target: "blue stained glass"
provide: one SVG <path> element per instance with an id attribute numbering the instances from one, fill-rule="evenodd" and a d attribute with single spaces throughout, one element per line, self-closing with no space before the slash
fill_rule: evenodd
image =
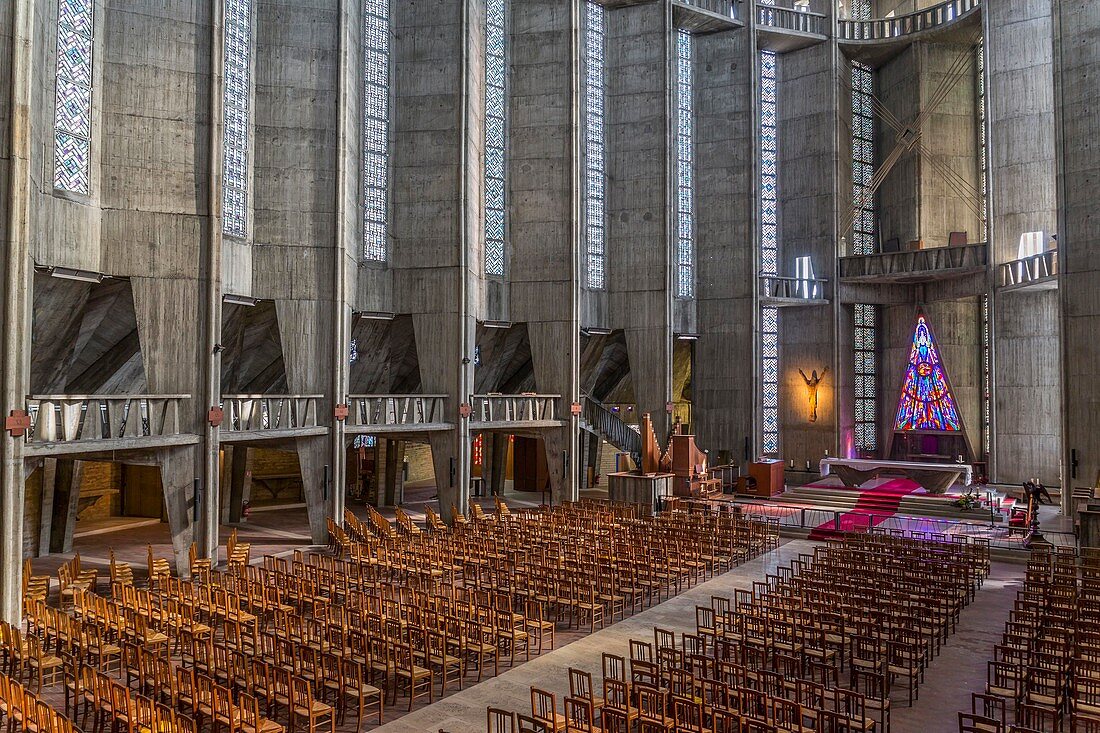
<path id="1" fill-rule="evenodd" d="M 248 172 L 248 153 L 250 122 L 251 76 L 252 0 L 224 0 L 224 15 L 223 68 L 224 78 L 223 101 L 224 128 L 223 133 L 223 232 L 229 235 L 243 237 L 247 235 L 249 181 Z"/>
<path id="2" fill-rule="evenodd" d="M 92 49 L 94 16 L 92 0 L 59 0 L 58 5 L 54 140 L 54 185 L 56 189 L 85 194 L 90 193 L 93 61 Z"/>
<path id="3" fill-rule="evenodd" d="M 588 288 L 601 289 L 605 287 L 606 168 L 605 153 L 605 95 L 606 9 L 593 0 L 586 0 L 584 23 L 584 133 L 585 145 L 584 176 L 584 210 L 586 233 L 586 267 L 585 280 Z"/>
<path id="4" fill-rule="evenodd" d="M 962 426 L 955 400 L 949 385 L 946 371 L 941 360 L 935 338 L 924 315 L 919 313 L 906 371 L 894 427 L 895 431 L 922 431 L 955 432 L 961 431 Z"/>

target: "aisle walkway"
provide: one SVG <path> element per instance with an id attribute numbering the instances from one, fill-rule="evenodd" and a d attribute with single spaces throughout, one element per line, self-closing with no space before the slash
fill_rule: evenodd
<path id="1" fill-rule="evenodd" d="M 480 733 L 485 730 L 485 710 L 488 705 L 526 712 L 529 708 L 529 689 L 533 685 L 555 692 L 560 703 L 568 692 L 568 668 L 575 667 L 592 671 L 595 687 L 601 687 L 601 654 L 606 651 L 627 656 L 629 638 L 652 639 L 654 625 L 678 632 L 695 630 L 695 605 L 709 605 L 711 595 L 732 595 L 734 590 L 751 588 L 751 583 L 796 557 L 799 552 L 811 553 L 816 542 L 794 540 L 763 556 L 632 617 L 545 654 L 436 703 L 417 710 L 377 729 L 382 733 L 434 733 L 441 729 L 450 733 Z M 994 562 L 991 574 L 974 600 L 963 612 L 959 627 L 930 666 L 917 703 L 910 709 L 895 695 L 892 733 L 924 733 L 956 730 L 956 711 L 969 709 L 971 691 L 980 691 L 984 684 L 987 662 L 1000 635 L 1017 589 L 1022 586 L 1024 565 Z"/>

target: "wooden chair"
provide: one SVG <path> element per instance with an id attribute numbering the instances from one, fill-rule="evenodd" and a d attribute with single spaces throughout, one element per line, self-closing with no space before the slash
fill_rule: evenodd
<path id="1" fill-rule="evenodd" d="M 371 708 L 376 708 L 378 726 L 382 724 L 383 708 L 383 691 L 367 682 L 364 664 L 350 657 L 345 657 L 340 660 L 341 678 L 341 688 L 340 723 L 345 720 L 348 700 L 355 702 L 357 712 L 356 719 L 356 733 L 360 731 L 364 717 Z"/>
<path id="2" fill-rule="evenodd" d="M 26 653 L 24 659 L 28 673 L 37 683 L 36 692 L 40 694 L 44 685 L 52 686 L 63 681 L 64 673 L 64 661 L 58 656 L 44 653 L 41 642 L 37 636 L 31 635 L 26 637 Z"/>
<path id="3" fill-rule="evenodd" d="M 565 730 L 566 724 L 566 717 L 557 711 L 555 695 L 547 691 L 531 687 L 531 713 L 533 718 L 554 733 Z"/>
<path id="4" fill-rule="evenodd" d="M 335 733 L 336 725 L 334 708 L 330 705 L 314 698 L 313 689 L 307 680 L 294 675 L 291 680 L 291 687 L 290 726 L 292 730 L 298 730 L 298 723 L 302 721 L 306 723 L 308 733 L 315 733 L 320 726 L 328 727 L 331 733 Z"/>
<path id="5" fill-rule="evenodd" d="M 555 643 L 554 637 L 556 628 L 555 622 L 544 619 L 544 610 L 545 606 L 542 602 L 532 599 L 527 599 L 524 606 L 524 622 L 527 633 L 534 637 L 529 644 L 537 639 L 537 653 L 541 655 L 545 638 L 549 634 L 549 648 L 553 651 Z"/>
<path id="6" fill-rule="evenodd" d="M 517 726 L 516 718 L 514 712 L 488 706 L 487 709 L 487 716 L 486 733 L 515 733 Z"/>
<path id="7" fill-rule="evenodd" d="M 566 733 L 601 733 L 600 728 L 595 725 L 595 717 L 591 700 L 582 698 L 566 697 L 565 702 Z"/>
<path id="8" fill-rule="evenodd" d="M 263 717 L 260 713 L 260 702 L 258 697 L 248 692 L 239 692 L 237 695 L 236 704 L 239 717 L 236 723 L 236 730 L 240 733 L 283 733 L 285 727 L 273 719 Z"/>
<path id="9" fill-rule="evenodd" d="M 392 704 L 396 704 L 398 689 L 403 686 L 408 688 L 409 703 L 408 710 L 411 711 L 415 700 L 420 697 L 427 695 L 429 704 L 433 701 L 434 683 L 434 676 L 431 669 L 418 666 L 415 661 L 411 645 L 399 643 L 394 645 L 394 668 L 395 680 Z"/>

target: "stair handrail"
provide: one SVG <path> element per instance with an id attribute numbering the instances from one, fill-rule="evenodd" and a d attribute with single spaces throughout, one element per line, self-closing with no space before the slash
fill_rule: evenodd
<path id="1" fill-rule="evenodd" d="M 630 454 L 636 465 L 640 466 L 642 446 L 641 435 L 598 400 L 586 395 L 584 399 L 585 407 L 585 420 L 612 445 L 622 451 Z"/>

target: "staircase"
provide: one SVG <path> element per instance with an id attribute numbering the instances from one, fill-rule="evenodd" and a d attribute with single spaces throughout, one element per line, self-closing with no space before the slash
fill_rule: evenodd
<path id="1" fill-rule="evenodd" d="M 642 442 L 640 434 L 599 401 L 588 396 L 584 396 L 584 418 L 582 427 L 599 435 L 618 450 L 629 454 L 636 465 L 640 465 L 641 461 Z"/>
<path id="2" fill-rule="evenodd" d="M 804 486 L 790 488 L 773 500 L 777 502 L 804 505 L 844 512 L 858 511 L 864 513 L 889 516 L 894 514 L 915 517 L 925 517 L 988 522 L 990 517 L 989 509 L 964 510 L 952 504 L 949 498 L 918 494 L 910 494 L 900 497 L 888 494 L 877 494 L 873 491 L 859 491 L 843 488 L 829 488 Z M 995 521 L 1003 521 L 1003 515 L 996 515 Z"/>

